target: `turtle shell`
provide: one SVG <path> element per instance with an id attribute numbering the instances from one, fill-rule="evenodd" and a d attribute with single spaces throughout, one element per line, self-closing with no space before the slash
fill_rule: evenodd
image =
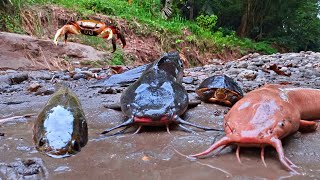
<path id="1" fill-rule="evenodd" d="M 214 98 L 215 91 L 222 91 L 226 94 L 227 98 L 222 102 L 221 103 L 225 104 L 232 105 L 237 101 L 243 97 L 243 91 L 240 87 L 238 83 L 231 78 L 225 75 L 215 75 L 213 76 L 208 78 L 203 81 L 199 86 L 196 91 L 196 92 L 200 98 L 204 101 L 211 101 L 208 99 L 212 99 L 213 96 Z M 219 99 L 216 101 L 220 101 Z"/>

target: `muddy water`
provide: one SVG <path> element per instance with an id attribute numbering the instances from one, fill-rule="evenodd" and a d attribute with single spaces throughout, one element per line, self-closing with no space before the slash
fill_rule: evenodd
<path id="1" fill-rule="evenodd" d="M 31 176 L 26 175 L 25 178 L 72 179 L 200 179 L 259 179 L 263 178 L 274 179 L 289 177 L 295 179 L 315 179 L 320 177 L 320 143 L 319 132 L 304 134 L 297 133 L 283 141 L 286 155 L 299 167 L 298 171 L 302 172 L 302 176 L 293 176 L 280 164 L 275 151 L 271 148 L 266 149 L 266 162 L 269 167 L 265 167 L 260 159 L 260 150 L 253 148 L 248 149 L 242 148 L 241 153 L 242 164 L 238 164 L 233 147 L 224 149 L 218 156 L 195 160 L 187 158 L 181 154 L 187 155 L 200 152 L 206 149 L 216 140 L 224 135 L 214 132 L 199 132 L 195 134 L 186 133 L 174 127 L 171 128 L 171 134 L 167 133 L 165 128 L 143 128 L 140 133 L 133 135 L 127 134 L 114 137 L 106 137 L 99 134 L 105 129 L 120 123 L 124 118 L 121 112 L 104 108 L 102 103 L 113 103 L 118 101 L 120 94 L 110 95 L 98 95 L 95 91 L 79 87 L 74 90 L 79 96 L 86 114 L 89 128 L 89 142 L 77 155 L 67 158 L 55 159 L 39 153 L 35 150 L 32 140 L 32 128 L 35 118 L 25 119 L 20 119 L 16 122 L 10 122 L 0 125 L 0 133 L 4 133 L 4 136 L 0 136 L 0 179 L 15 179 L 23 176 L 12 169 L 12 163 L 22 160 L 36 158 L 42 162 L 42 169 L 44 173 Z M 37 96 L 26 94 L 18 91 L 16 94 L 0 95 L 0 118 L 39 112 L 50 96 Z M 186 120 L 203 125 L 210 125 L 218 128 L 221 127 L 224 114 L 228 109 L 221 106 L 206 104 L 202 104 L 190 110 L 182 117 Z"/>

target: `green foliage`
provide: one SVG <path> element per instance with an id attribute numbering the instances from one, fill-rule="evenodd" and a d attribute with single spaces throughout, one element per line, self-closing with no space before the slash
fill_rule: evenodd
<path id="1" fill-rule="evenodd" d="M 89 1 L 84 1 L 83 4 L 84 8 L 93 10 L 94 12 L 107 14 L 108 15 L 113 15 L 115 14 L 115 10 L 106 3 L 104 3 L 100 1 L 92 0 L 87 0 Z"/>
<path id="2" fill-rule="evenodd" d="M 2 24 L 2 28 L 0 25 L 0 30 L 8 31 L 10 32 L 23 33 L 24 31 L 22 30 L 21 23 L 21 19 L 19 13 L 24 4 L 24 2 L 20 0 L 11 0 L 11 2 L 9 1 L 0 1 L 0 23 Z"/>
<path id="3" fill-rule="evenodd" d="M 110 64 L 113 65 L 123 65 L 125 64 L 124 60 L 124 56 L 122 52 L 118 50 L 119 51 L 115 51 L 112 55 L 112 58 Z"/>
<path id="4" fill-rule="evenodd" d="M 216 15 L 207 15 L 203 16 L 205 15 L 201 15 L 196 18 L 196 23 L 201 27 L 204 29 L 209 30 L 209 31 L 212 30 L 215 25 L 216 25 L 218 18 Z"/>

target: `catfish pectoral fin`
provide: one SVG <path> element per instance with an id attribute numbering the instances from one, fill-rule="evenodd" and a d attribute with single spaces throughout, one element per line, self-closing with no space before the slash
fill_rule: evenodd
<path id="1" fill-rule="evenodd" d="M 121 124 L 112 128 L 107 129 L 100 134 L 105 134 L 110 132 L 116 129 L 127 126 L 133 124 L 134 120 L 133 118 L 129 118 L 128 120 Z"/>
<path id="2" fill-rule="evenodd" d="M 201 129 L 206 131 L 211 130 L 215 131 L 219 131 L 223 132 L 225 130 L 219 129 L 218 129 L 207 127 L 202 126 L 191 123 L 184 120 L 178 116 L 176 116 L 175 119 L 178 124 L 182 124 L 187 125 Z"/>

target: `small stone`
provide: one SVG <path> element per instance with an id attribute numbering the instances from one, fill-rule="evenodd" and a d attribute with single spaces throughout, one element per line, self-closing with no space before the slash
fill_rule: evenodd
<path id="1" fill-rule="evenodd" d="M 245 62 L 240 62 L 237 66 L 237 68 L 247 68 L 248 67 L 248 63 L 244 61 Z"/>
<path id="2" fill-rule="evenodd" d="M 91 68 L 87 71 L 89 71 L 93 73 L 98 73 L 102 71 L 102 68 Z"/>
<path id="3" fill-rule="evenodd" d="M 241 70 L 239 69 L 234 68 L 230 68 L 227 72 L 227 74 L 233 75 L 234 74 L 239 74 Z"/>
<path id="4" fill-rule="evenodd" d="M 117 92 L 117 90 L 111 87 L 104 87 L 106 88 L 101 88 L 98 92 L 98 93 L 103 94 L 116 94 Z"/>
<path id="5" fill-rule="evenodd" d="M 258 73 L 255 71 L 249 70 L 246 70 L 242 71 L 240 74 L 239 72 L 238 78 L 250 80 L 254 80 L 256 77 Z"/>
<path id="6" fill-rule="evenodd" d="M 30 92 L 35 92 L 42 86 L 40 84 L 36 82 L 37 83 L 31 83 L 33 84 L 29 85 L 28 90 Z"/>
<path id="7" fill-rule="evenodd" d="M 192 84 L 194 82 L 194 78 L 192 77 L 183 77 L 183 78 L 182 82 L 186 84 Z"/>
<path id="8" fill-rule="evenodd" d="M 36 91 L 35 95 L 50 95 L 54 93 L 55 92 L 54 88 L 50 88 L 43 87 L 39 88 L 37 92 Z"/>
<path id="9" fill-rule="evenodd" d="M 68 75 L 64 75 L 59 78 L 62 80 L 70 80 L 72 78 Z"/>
<path id="10" fill-rule="evenodd" d="M 78 73 L 74 75 L 73 78 L 74 80 L 78 80 L 82 78 L 82 79 L 86 79 L 86 75 L 81 73 Z"/>
<path id="11" fill-rule="evenodd" d="M 24 73 L 17 73 L 19 74 L 14 74 L 9 77 L 11 86 L 13 84 L 19 84 L 24 81 L 27 80 L 28 80 L 28 74 Z"/>

